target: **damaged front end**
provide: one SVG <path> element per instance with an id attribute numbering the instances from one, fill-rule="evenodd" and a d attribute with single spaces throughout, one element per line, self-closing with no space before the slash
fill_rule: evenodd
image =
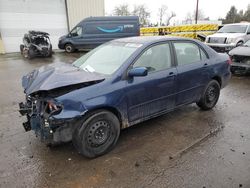
<path id="1" fill-rule="evenodd" d="M 71 140 L 75 122 L 77 121 L 77 116 L 72 117 L 60 118 L 56 118 L 57 115 L 61 113 L 63 109 L 63 105 L 51 98 L 40 98 L 28 95 L 25 103 L 19 103 L 19 110 L 20 114 L 27 117 L 27 121 L 22 124 L 26 132 L 31 130 L 35 131 L 35 134 L 41 138 L 41 140 L 47 144 L 55 144 L 63 142 L 67 142 Z M 78 109 L 79 113 L 84 109 Z"/>
<path id="2" fill-rule="evenodd" d="M 250 54 L 249 56 L 245 56 L 235 55 L 230 58 L 232 58 L 231 71 L 232 73 L 237 74 L 250 74 Z"/>
<path id="3" fill-rule="evenodd" d="M 59 63 L 61 64 L 52 64 L 33 71 L 22 78 L 22 84 L 26 98 L 25 102 L 19 103 L 19 110 L 20 114 L 27 117 L 27 121 L 23 125 L 25 131 L 34 130 L 37 136 L 41 137 L 42 141 L 48 144 L 53 144 L 70 141 L 72 138 L 72 134 L 76 123 L 83 114 L 87 111 L 83 103 L 76 98 L 67 98 L 61 101 L 58 98 L 66 94 L 74 91 L 83 88 L 102 82 L 104 79 L 103 75 L 89 73 L 79 69 L 70 65 Z"/>

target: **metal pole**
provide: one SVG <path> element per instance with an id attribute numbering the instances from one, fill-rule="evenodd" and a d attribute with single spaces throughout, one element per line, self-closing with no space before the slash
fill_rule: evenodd
<path id="1" fill-rule="evenodd" d="M 199 0 L 197 0 L 196 7 L 195 21 L 195 24 L 197 24 L 198 16 L 198 10 L 199 6 L 198 8 L 199 4 Z"/>
<path id="2" fill-rule="evenodd" d="M 67 23 L 68 31 L 69 33 L 70 31 L 70 26 L 69 21 L 68 8 L 67 0 L 65 0 L 66 16 Z"/>

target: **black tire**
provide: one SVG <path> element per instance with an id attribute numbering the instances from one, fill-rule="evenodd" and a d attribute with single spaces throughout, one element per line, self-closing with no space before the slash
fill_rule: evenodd
<path id="1" fill-rule="evenodd" d="M 20 51 L 22 55 L 23 53 L 24 45 L 22 43 L 20 46 Z"/>
<path id="2" fill-rule="evenodd" d="M 211 80 L 207 85 L 200 99 L 196 104 L 203 110 L 209 110 L 213 108 L 216 104 L 219 98 L 220 92 L 220 84 L 215 80 Z"/>
<path id="3" fill-rule="evenodd" d="M 52 57 L 52 45 L 51 45 L 47 55 L 46 57 Z"/>
<path id="4" fill-rule="evenodd" d="M 24 48 L 23 49 L 22 54 L 24 58 L 28 59 L 32 59 L 34 57 L 34 53 L 32 49 Z"/>
<path id="5" fill-rule="evenodd" d="M 79 124 L 74 131 L 72 140 L 75 147 L 79 153 L 88 158 L 94 158 L 102 155 L 111 151 L 114 147 L 119 137 L 120 133 L 120 124 L 118 118 L 112 113 L 108 111 L 104 110 L 99 110 L 90 114 L 85 118 Z"/>
<path id="6" fill-rule="evenodd" d="M 75 51 L 76 50 L 74 46 L 71 44 L 69 43 L 65 45 L 65 50 L 67 53 L 71 53 Z"/>
<path id="7" fill-rule="evenodd" d="M 30 47 L 28 51 L 28 57 L 26 58 L 31 59 L 35 57 L 35 51 Z"/>

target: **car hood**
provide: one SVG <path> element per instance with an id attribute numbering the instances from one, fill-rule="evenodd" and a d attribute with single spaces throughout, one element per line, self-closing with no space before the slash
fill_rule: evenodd
<path id="1" fill-rule="evenodd" d="M 53 89 L 60 88 L 67 86 L 74 85 L 91 82 L 104 80 L 105 79 L 105 75 L 94 73 L 87 72 L 78 68 L 73 66 L 74 65 L 63 63 L 52 63 L 54 64 L 47 65 L 33 71 L 22 78 L 22 85 L 26 94 L 29 95 L 39 91 L 48 91 Z"/>
<path id="2" fill-rule="evenodd" d="M 213 34 L 208 36 L 211 37 L 220 37 L 231 38 L 235 38 L 240 37 L 246 35 L 243 33 L 215 33 Z"/>
<path id="3" fill-rule="evenodd" d="M 243 56 L 250 56 L 250 47 L 244 46 L 240 46 L 238 47 L 237 47 L 233 49 L 229 52 L 229 55 L 234 56 L 234 55 Z"/>

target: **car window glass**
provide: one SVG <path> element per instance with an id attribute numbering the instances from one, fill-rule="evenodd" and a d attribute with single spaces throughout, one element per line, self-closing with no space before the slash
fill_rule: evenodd
<path id="1" fill-rule="evenodd" d="M 250 34 L 250 24 L 248 27 L 247 33 Z"/>
<path id="2" fill-rule="evenodd" d="M 200 49 L 201 57 L 202 60 L 204 60 L 208 59 L 207 55 L 205 53 L 202 49 Z"/>
<path id="3" fill-rule="evenodd" d="M 74 36 L 81 36 L 82 34 L 82 27 L 78 27 L 74 28 L 71 32 L 71 35 Z"/>
<path id="4" fill-rule="evenodd" d="M 135 63 L 134 62 L 133 68 L 138 67 L 146 67 L 148 70 L 148 72 L 158 71 L 166 69 L 171 67 L 171 56 L 169 44 L 159 44 L 148 49 L 139 57 Z"/>
<path id="5" fill-rule="evenodd" d="M 111 43 L 106 43 L 92 50 L 88 53 L 84 55 L 73 63 L 74 66 L 79 67 L 79 68 L 88 72 L 92 72 L 109 75 L 113 74 L 116 70 L 120 68 L 125 61 L 139 48 L 141 47 L 141 44 L 132 43 L 114 42 L 109 42 Z"/>
<path id="6" fill-rule="evenodd" d="M 198 62 L 201 60 L 200 51 L 198 46 L 192 43 L 188 42 L 175 42 L 174 45 L 176 53 L 178 65 L 184 65 L 193 63 Z"/>

